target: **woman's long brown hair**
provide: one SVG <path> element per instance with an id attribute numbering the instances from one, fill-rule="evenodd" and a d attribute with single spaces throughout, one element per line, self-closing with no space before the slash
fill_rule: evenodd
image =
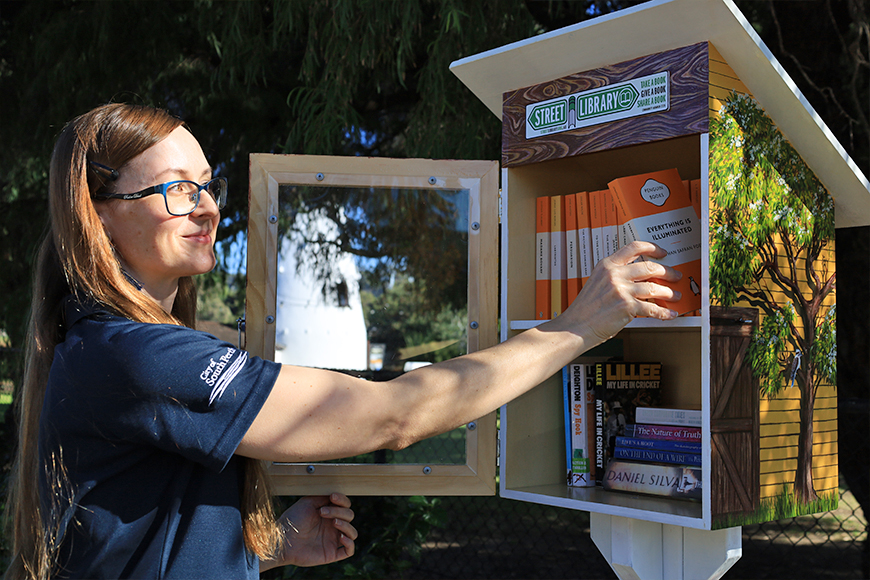
<path id="1" fill-rule="evenodd" d="M 106 171 L 95 170 L 91 162 L 118 169 L 184 124 L 161 109 L 123 104 L 109 104 L 97 108 L 69 122 L 58 138 L 51 159 L 49 185 L 49 227 L 37 257 L 26 348 L 24 381 L 15 398 L 19 429 L 17 455 L 11 480 L 6 521 L 13 541 L 10 567 L 6 579 L 49 579 L 56 565 L 59 531 L 54 513 L 41 514 L 38 480 L 40 469 L 45 469 L 47 480 L 53 488 L 55 498 L 70 497 L 61 456 L 46 458 L 42 466 L 37 454 L 39 420 L 55 346 L 64 339 L 61 300 L 70 293 L 99 302 L 119 314 L 139 322 L 195 326 L 196 289 L 192 278 L 181 278 L 172 313 L 165 312 L 159 304 L 134 288 L 122 274 L 109 239 L 94 208 L 91 195 L 110 185 Z M 281 541 L 280 530 L 275 521 L 269 479 L 262 463 L 248 458 L 241 502 L 244 536 L 247 547 L 261 558 L 271 557 Z"/>

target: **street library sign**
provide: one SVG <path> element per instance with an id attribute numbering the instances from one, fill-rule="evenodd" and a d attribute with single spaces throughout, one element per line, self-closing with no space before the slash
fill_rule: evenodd
<path id="1" fill-rule="evenodd" d="M 670 105 L 670 92 L 668 71 L 665 71 L 626 81 L 526 105 L 526 139 L 550 134 L 668 110 Z"/>

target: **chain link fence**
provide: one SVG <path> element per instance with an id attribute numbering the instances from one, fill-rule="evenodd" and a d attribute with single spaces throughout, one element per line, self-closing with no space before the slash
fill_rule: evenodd
<path id="1" fill-rule="evenodd" d="M 443 523 L 428 534 L 418 561 L 395 578 L 464 579 L 507 578 L 536 579 L 609 579 L 617 578 L 591 540 L 588 513 L 491 497 L 447 497 L 438 499 L 444 514 Z M 870 468 L 868 446 L 870 410 L 866 399 L 847 399 L 840 402 L 839 421 L 840 504 L 834 511 L 743 527 L 743 556 L 724 577 L 730 579 L 870 579 L 870 550 L 866 514 Z M 359 521 L 363 531 L 366 523 Z"/>

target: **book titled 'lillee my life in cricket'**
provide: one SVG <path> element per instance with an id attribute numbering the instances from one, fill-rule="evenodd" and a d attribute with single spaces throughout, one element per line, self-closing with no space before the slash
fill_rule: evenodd
<path id="1" fill-rule="evenodd" d="M 634 362 L 612 361 L 592 364 L 588 367 L 593 374 L 593 385 L 595 400 L 595 479 L 600 482 L 609 460 L 614 457 L 617 436 L 626 436 L 628 426 L 636 424 L 636 409 L 643 407 L 657 407 L 661 402 L 662 364 L 657 362 Z"/>
<path id="2" fill-rule="evenodd" d="M 623 220 L 628 241 L 640 240 L 656 243 L 668 252 L 667 256 L 657 261 L 682 272 L 683 278 L 676 283 L 664 282 L 681 292 L 682 296 L 678 302 L 659 302 L 683 315 L 701 308 L 701 227 L 689 194 L 677 169 L 659 171 L 618 178 L 608 184 Z"/>

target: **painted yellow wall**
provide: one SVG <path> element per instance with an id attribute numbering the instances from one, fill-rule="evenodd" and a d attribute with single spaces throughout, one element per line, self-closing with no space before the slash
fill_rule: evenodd
<path id="1" fill-rule="evenodd" d="M 787 388 L 774 399 L 760 398 L 760 473 L 761 499 L 772 498 L 780 493 L 784 484 L 790 489 L 794 481 L 797 462 L 800 404 L 800 391 L 796 388 Z M 813 477 L 816 494 L 836 492 L 838 487 L 837 395 L 835 386 L 823 383 L 818 389 L 814 408 L 813 461 Z M 710 115 L 716 116 L 727 97 L 733 91 L 752 96 L 714 46 L 710 43 Z M 832 240 L 816 265 L 818 269 L 835 270 L 835 248 Z M 837 302 L 833 291 L 823 303 L 822 316 Z M 784 304 L 787 300 L 784 294 L 776 292 L 776 300 Z M 803 267 L 798 269 L 804 278 L 800 281 L 806 284 Z M 783 256 L 780 262 L 785 268 L 787 261 Z M 752 307 L 747 302 L 734 305 Z M 797 320 L 798 326 L 802 328 L 801 321 Z M 808 288 L 804 296 L 809 295 Z"/>

